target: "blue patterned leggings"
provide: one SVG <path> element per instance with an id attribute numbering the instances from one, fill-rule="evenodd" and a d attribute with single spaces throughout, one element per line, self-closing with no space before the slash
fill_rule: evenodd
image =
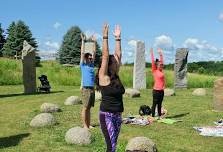
<path id="1" fill-rule="evenodd" d="M 104 112 L 100 111 L 99 114 L 100 126 L 105 139 L 105 141 L 107 145 L 107 152 L 115 152 L 117 141 L 121 126 L 122 120 L 121 113 L 116 113 Z"/>

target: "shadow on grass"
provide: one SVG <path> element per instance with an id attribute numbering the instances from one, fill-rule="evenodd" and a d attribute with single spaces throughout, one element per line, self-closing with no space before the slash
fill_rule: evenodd
<path id="1" fill-rule="evenodd" d="M 30 134 L 31 133 L 23 133 L 25 134 L 20 134 L 7 137 L 0 137 L 0 149 L 6 148 L 8 147 L 17 146 L 23 139 L 24 138 L 28 137 Z"/>
<path id="2" fill-rule="evenodd" d="M 166 118 L 176 118 L 183 117 L 191 113 L 188 112 L 186 113 L 184 113 L 171 116 L 167 116 Z"/>
<path id="3" fill-rule="evenodd" d="M 39 92 L 30 94 L 20 93 L 14 94 L 10 94 L 0 95 L 0 98 L 9 97 L 23 96 L 26 95 L 26 96 L 33 95 L 37 95 L 46 94 L 50 94 L 63 92 L 65 91 L 53 91 L 49 93 L 45 92 Z"/>

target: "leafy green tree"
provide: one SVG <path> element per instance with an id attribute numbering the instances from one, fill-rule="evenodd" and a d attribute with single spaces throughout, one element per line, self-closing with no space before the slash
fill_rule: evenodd
<path id="1" fill-rule="evenodd" d="M 194 73 L 192 72 L 196 72 L 199 67 L 200 66 L 196 63 L 195 62 L 191 63 L 188 63 L 188 70 L 187 68 L 188 72 Z"/>
<path id="2" fill-rule="evenodd" d="M 2 57 L 3 53 L 2 55 L 2 50 L 3 46 L 6 41 L 5 39 L 5 35 L 4 34 L 3 35 L 4 31 L 1 26 L 1 23 L 0 26 L 0 57 Z"/>
<path id="3" fill-rule="evenodd" d="M 9 26 L 7 30 L 7 34 L 8 34 L 6 41 L 6 43 L 4 45 L 2 50 L 3 56 L 8 57 L 13 57 L 11 56 L 15 55 L 15 51 L 16 50 L 12 49 L 16 47 L 15 42 L 15 32 L 16 26 L 15 22 L 12 22 Z"/>
<path id="4" fill-rule="evenodd" d="M 70 28 L 64 36 L 63 41 L 60 47 L 59 52 L 59 56 L 58 61 L 59 59 L 60 64 L 74 64 L 79 65 L 80 61 L 81 40 L 81 36 L 80 35 L 82 31 L 81 30 L 78 26 L 74 26 Z M 102 53 L 100 47 L 98 43 L 96 43 L 96 53 L 95 60 L 95 64 L 97 67 L 101 59 Z M 87 42 L 88 42 L 92 41 L 88 39 Z"/>
<path id="5" fill-rule="evenodd" d="M 61 45 L 59 51 L 59 60 L 60 64 L 79 64 L 80 62 L 80 57 L 81 41 L 81 37 L 80 35 L 81 31 L 79 27 L 78 26 L 74 26 L 70 28 L 65 35 L 64 35 L 62 44 Z"/>
<path id="6" fill-rule="evenodd" d="M 37 48 L 37 43 L 33 37 L 32 38 L 32 34 L 28 27 L 23 21 L 19 20 L 18 22 L 12 22 L 7 30 L 7 34 L 8 34 L 6 41 L 6 42 L 3 47 L 3 56 L 10 57 L 14 57 L 15 54 L 16 56 L 16 52 L 18 56 L 21 56 L 23 47 L 23 41 L 25 40 L 31 45 L 35 48 Z"/>
<path id="7" fill-rule="evenodd" d="M 198 69 L 198 73 L 203 74 L 205 73 L 205 71 L 204 67 L 199 67 Z"/>

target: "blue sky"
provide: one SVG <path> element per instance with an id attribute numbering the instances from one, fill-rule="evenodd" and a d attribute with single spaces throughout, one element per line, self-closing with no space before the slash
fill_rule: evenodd
<path id="1" fill-rule="evenodd" d="M 102 26 L 104 22 L 108 22 L 110 26 L 110 34 L 109 38 L 110 50 L 111 54 L 114 49 L 114 40 L 112 34 L 115 24 L 120 24 L 122 28 L 122 40 L 123 62 L 133 62 L 134 58 L 135 42 L 139 40 L 145 41 L 146 51 L 146 60 L 151 61 L 148 52 L 150 47 L 163 47 L 165 63 L 173 63 L 175 58 L 175 48 L 184 47 L 190 48 L 188 62 L 206 60 L 223 60 L 223 45 L 222 41 L 223 31 L 223 0 L 146 0 L 96 0 L 92 1 L 70 0 L 22 0 L 18 1 L 14 0 L 2 0 L 1 5 L 0 22 L 3 28 L 7 29 L 9 24 L 13 21 L 22 20 L 28 25 L 38 42 L 39 48 L 42 52 L 55 52 L 59 47 L 66 32 L 71 26 L 78 25 L 82 31 L 89 35 L 93 33 L 97 33 L 99 43 L 101 43 Z"/>

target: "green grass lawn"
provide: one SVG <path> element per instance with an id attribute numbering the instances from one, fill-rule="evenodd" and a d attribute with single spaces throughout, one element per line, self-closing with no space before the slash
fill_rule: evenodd
<path id="1" fill-rule="evenodd" d="M 100 102 L 97 101 L 95 106 L 92 110 L 92 123 L 98 126 L 91 131 L 94 140 L 90 145 L 86 146 L 69 145 L 65 142 L 64 137 L 67 130 L 75 126 L 82 126 L 80 115 L 81 105 L 71 106 L 66 106 L 63 104 L 66 98 L 72 95 L 80 95 L 79 87 L 65 86 L 53 86 L 52 94 L 23 95 L 23 86 L 19 85 L 15 86 L 0 86 L 0 151 L 15 152 L 47 152 L 52 151 L 57 152 L 66 152 L 70 151 L 75 152 L 105 152 L 105 146 L 103 137 L 98 125 L 98 112 Z M 193 89 L 189 89 L 187 90 L 176 90 L 176 96 L 164 97 L 164 105 L 168 112 L 168 116 L 183 120 L 183 122 L 179 122 L 172 125 L 168 125 L 156 122 L 149 126 L 123 125 L 122 126 L 118 141 L 117 152 L 123 152 L 129 139 L 138 136 L 146 136 L 153 140 L 157 145 L 159 152 L 220 152 L 223 148 L 223 138 L 209 137 L 200 136 L 192 127 L 195 126 L 201 126 L 214 125 L 213 121 L 223 118 L 223 113 L 217 113 L 212 111 L 212 89 L 208 89 L 208 95 L 203 97 L 191 96 Z M 59 123 L 59 124 L 53 127 L 38 128 L 31 128 L 29 124 L 32 118 L 36 115 L 40 113 L 40 105 L 45 102 L 56 103 L 61 107 L 63 111 L 58 113 L 53 114 Z M 124 98 L 124 102 L 125 110 L 122 116 L 126 116 L 130 114 L 137 114 L 139 106 L 143 104 L 151 105 L 151 90 L 149 89 L 141 91 L 141 97 L 132 99 L 127 97 Z"/>

